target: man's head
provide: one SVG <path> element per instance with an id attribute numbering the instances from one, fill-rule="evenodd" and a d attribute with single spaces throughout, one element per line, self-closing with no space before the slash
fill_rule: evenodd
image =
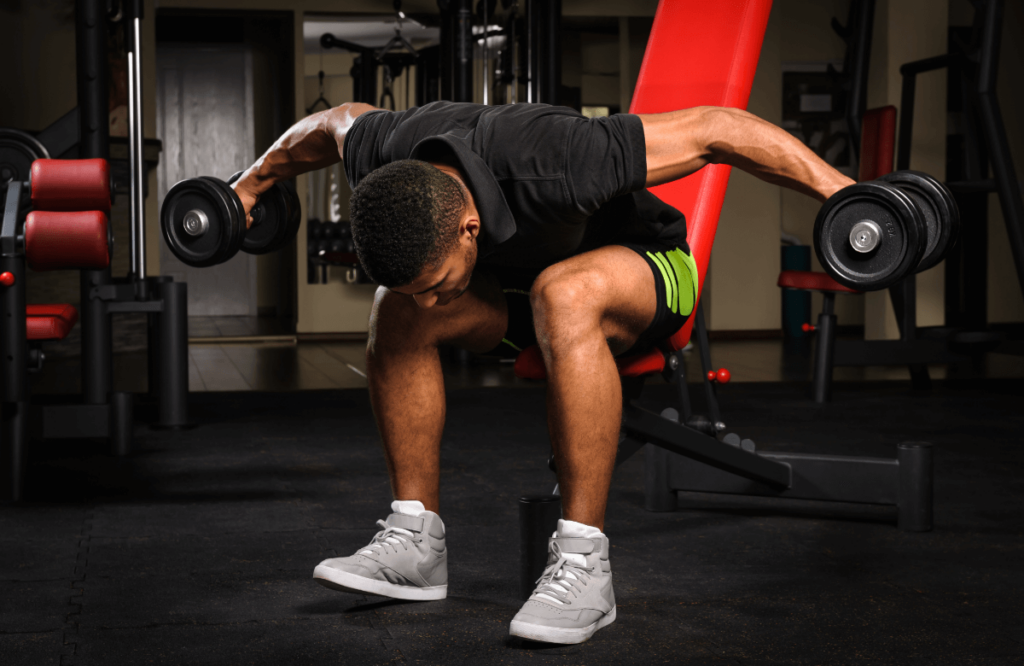
<path id="1" fill-rule="evenodd" d="M 417 296 L 437 295 L 428 304 L 445 304 L 466 290 L 476 258 L 475 240 L 479 230 L 479 220 L 468 193 L 452 169 L 414 160 L 403 160 L 385 165 L 366 176 L 354 190 L 351 200 L 351 214 L 353 238 L 361 264 L 373 280 L 386 287 Z M 416 298 L 423 306 L 426 299 Z"/>

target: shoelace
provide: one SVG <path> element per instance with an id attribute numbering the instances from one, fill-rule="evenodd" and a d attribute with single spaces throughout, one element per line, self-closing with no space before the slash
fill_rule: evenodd
<path id="1" fill-rule="evenodd" d="M 399 545 L 408 551 L 408 538 L 416 536 L 406 529 L 390 526 L 383 520 L 378 520 L 377 525 L 382 528 L 382 531 L 376 534 L 371 543 L 365 549 L 360 550 L 358 554 L 367 555 L 379 554 L 372 549 L 382 549 L 380 554 L 386 554 L 389 547 L 397 553 Z"/>
<path id="2" fill-rule="evenodd" d="M 583 586 L 587 585 L 592 576 L 593 567 L 582 566 L 573 560 L 582 559 L 582 555 L 561 553 L 557 542 L 552 546 L 558 558 L 554 563 L 546 567 L 543 574 L 536 582 L 538 586 L 533 593 L 533 597 L 540 598 L 562 605 L 571 603 L 569 597 L 570 591 L 573 597 L 577 597 Z"/>

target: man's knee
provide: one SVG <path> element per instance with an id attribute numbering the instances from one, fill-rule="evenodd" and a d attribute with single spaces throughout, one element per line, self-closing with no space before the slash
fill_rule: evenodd
<path id="1" fill-rule="evenodd" d="M 582 333 L 594 326 L 599 326 L 604 292 L 607 277 L 599 272 L 591 270 L 568 270 L 556 265 L 545 270 L 538 276 L 531 290 L 531 301 L 538 337 L 542 343 L 549 342 L 554 338 L 565 339 L 574 337 L 574 333 Z"/>
<path id="2" fill-rule="evenodd" d="M 368 350 L 371 351 L 394 344 L 407 345 L 410 339 L 423 341 L 424 311 L 416 305 L 412 298 L 381 286 L 376 291 L 369 321 L 369 329 Z"/>

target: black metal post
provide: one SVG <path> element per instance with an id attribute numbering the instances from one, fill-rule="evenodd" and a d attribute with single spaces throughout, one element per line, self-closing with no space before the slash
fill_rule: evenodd
<path id="1" fill-rule="evenodd" d="M 20 182 L 12 182 L 6 191 L 0 233 L 0 274 L 11 273 L 14 283 L 0 286 L 0 390 L 0 471 L 0 498 L 15 500 L 21 499 L 25 453 L 27 442 L 27 419 L 29 394 L 28 371 L 28 354 L 26 312 L 25 257 L 18 251 L 17 242 L 22 187 Z"/>
<path id="2" fill-rule="evenodd" d="M 541 23 L 541 44 L 538 71 L 540 75 L 539 88 L 539 101 L 556 106 L 559 102 L 561 83 L 562 57 L 560 41 L 562 0 L 546 0 L 539 4 L 539 19 Z"/>
<path id="3" fill-rule="evenodd" d="M 1024 206 L 996 93 L 999 52 L 1002 28 L 1003 0 L 988 0 L 975 11 L 984 12 L 981 56 L 978 71 L 977 106 L 997 185 L 997 189 L 1020 286 L 1024 290 Z"/>
<path id="4" fill-rule="evenodd" d="M 161 282 L 156 285 L 157 296 L 163 303 L 163 309 L 159 316 L 159 413 L 157 427 L 173 428 L 189 426 L 187 407 L 188 385 L 187 283 L 179 282 Z"/>
<path id="5" fill-rule="evenodd" d="M 451 4 L 454 11 L 454 40 L 452 100 L 458 102 L 473 102 L 473 59 L 474 43 L 472 31 L 472 25 L 473 21 L 471 0 L 452 0 Z"/>
<path id="6" fill-rule="evenodd" d="M 817 330 L 818 334 L 815 351 L 813 386 L 815 403 L 822 404 L 830 401 L 835 341 L 835 333 L 837 318 L 834 312 L 835 293 L 824 292 L 823 297 L 823 308 L 818 319 Z"/>
<path id="7" fill-rule="evenodd" d="M 697 335 L 697 346 L 700 354 L 703 374 L 703 381 L 709 417 L 716 430 L 721 420 L 714 383 L 707 378 L 707 373 L 712 370 L 708 337 L 703 312 L 702 304 L 699 300 L 693 316 L 696 318 L 694 328 Z"/>
<path id="8" fill-rule="evenodd" d="M 930 531 L 933 526 L 933 446 L 926 442 L 907 442 L 898 445 L 899 481 L 898 526 L 900 530 L 918 532 Z"/>
<path id="9" fill-rule="evenodd" d="M 851 71 L 843 72 L 849 79 L 849 98 L 846 109 L 847 125 L 855 155 L 860 158 L 861 126 L 866 107 L 868 78 L 872 43 L 875 0 L 855 0 L 850 8 L 847 29 L 847 40 L 850 56 L 845 60 Z"/>
<path id="10" fill-rule="evenodd" d="M 109 413 L 109 432 L 111 447 L 111 453 L 115 456 L 125 456 L 130 453 L 132 437 L 133 417 L 133 394 L 126 392 L 112 392 Z"/>
<path id="11" fill-rule="evenodd" d="M 80 127 L 79 157 L 109 159 L 108 81 L 106 2 L 102 0 L 76 0 L 76 47 L 77 85 Z M 87 404 L 105 404 L 112 381 L 112 333 L 110 317 L 103 301 L 90 297 L 92 288 L 109 284 L 111 280 L 110 267 L 102 270 L 84 270 L 80 272 L 80 285 L 81 369 L 83 402 Z"/>
<path id="12" fill-rule="evenodd" d="M 547 563 L 548 553 L 548 540 L 557 528 L 557 522 L 561 517 L 561 499 L 558 495 L 522 496 L 519 502 L 520 545 L 520 595 L 523 600 L 531 595 Z"/>

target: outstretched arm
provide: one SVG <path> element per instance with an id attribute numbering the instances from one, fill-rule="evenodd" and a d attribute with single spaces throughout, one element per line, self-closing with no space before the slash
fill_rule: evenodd
<path id="1" fill-rule="evenodd" d="M 248 224 L 252 224 L 248 213 L 261 194 L 271 188 L 276 182 L 293 178 L 298 175 L 334 164 L 341 161 L 345 136 L 357 117 L 375 108 L 367 104 L 349 103 L 307 116 L 288 129 L 233 185 L 245 208 Z"/>
<path id="2" fill-rule="evenodd" d="M 640 115 L 645 131 L 647 159 L 647 187 L 654 186 L 682 178 L 709 164 L 721 163 L 736 167 L 768 182 L 796 190 L 824 202 L 831 194 L 855 182 L 830 166 L 792 135 L 775 125 L 739 109 L 716 107 L 696 107 L 691 109 L 658 114 Z"/>

